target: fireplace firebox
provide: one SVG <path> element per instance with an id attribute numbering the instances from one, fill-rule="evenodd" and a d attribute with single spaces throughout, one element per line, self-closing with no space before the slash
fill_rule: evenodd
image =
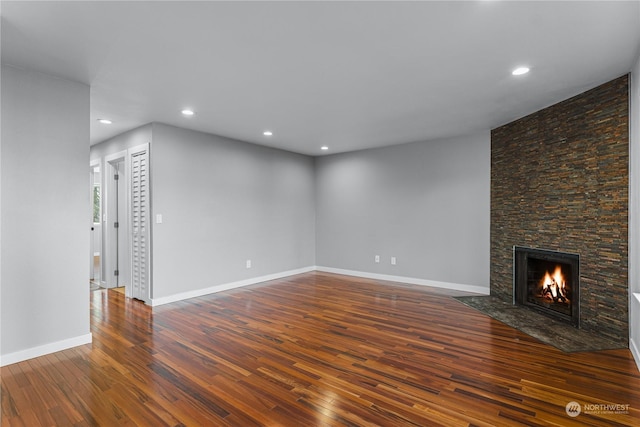
<path id="1" fill-rule="evenodd" d="M 562 320 L 578 328 L 580 323 L 579 255 L 570 253 L 514 246 L 514 264 L 513 286 L 514 304 L 526 306 L 543 313 L 551 317 Z"/>

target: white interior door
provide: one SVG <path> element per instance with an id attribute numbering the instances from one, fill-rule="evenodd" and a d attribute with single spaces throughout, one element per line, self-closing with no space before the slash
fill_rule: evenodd
<path id="1" fill-rule="evenodd" d="M 105 213 L 103 224 L 104 228 L 105 242 L 105 249 L 104 253 L 105 269 L 104 279 L 107 288 L 114 288 L 120 286 L 119 282 L 120 270 L 119 255 L 121 244 L 121 234 L 120 225 L 122 221 L 120 215 L 120 208 L 123 198 L 122 194 L 126 195 L 126 188 L 120 178 L 120 172 L 124 167 L 124 158 L 116 158 L 107 162 L 107 175 L 105 178 L 107 185 Z"/>
<path id="2" fill-rule="evenodd" d="M 149 185 L 149 145 L 145 144 L 129 150 L 128 156 L 130 176 L 129 180 L 130 186 L 130 207 L 131 265 L 131 297 L 139 299 L 146 302 L 150 302 L 150 212 Z"/>
<path id="3" fill-rule="evenodd" d="M 122 271 L 127 271 L 122 265 L 120 254 L 124 245 L 128 240 L 123 232 L 123 225 L 128 224 L 127 214 L 128 186 L 126 179 L 120 179 L 121 174 L 125 176 L 127 151 L 122 151 L 105 157 L 104 162 L 103 180 L 104 186 L 102 200 L 102 249 L 102 286 L 106 288 L 114 288 L 122 285 L 120 281 Z M 127 257 L 125 264 L 130 263 Z"/>
<path id="4" fill-rule="evenodd" d="M 117 284 L 118 287 L 125 287 L 126 294 L 126 288 L 130 286 L 130 243 L 129 222 L 128 195 L 128 188 L 129 173 L 126 167 L 123 159 L 118 170 L 119 180 L 118 179 L 117 208 L 117 216 L 119 225 L 117 230 L 118 234 L 117 245 L 117 271 L 118 269 Z"/>

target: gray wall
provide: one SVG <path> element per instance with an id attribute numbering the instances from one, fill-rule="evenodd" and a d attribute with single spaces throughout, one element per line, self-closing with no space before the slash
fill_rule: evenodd
<path id="1" fill-rule="evenodd" d="M 490 132 L 483 132 L 474 135 L 321 157 L 316 159 L 317 266 L 459 284 L 489 287 Z M 397 265 L 390 265 L 391 256 L 397 257 Z M 379 264 L 374 263 L 375 254 L 382 256 Z"/>
<path id="2" fill-rule="evenodd" d="M 101 143 L 91 146 L 90 155 L 91 160 L 104 159 L 104 157 L 118 152 L 123 151 L 141 144 L 150 143 L 152 138 L 152 126 L 150 123 L 127 132 L 125 132 Z"/>
<path id="3" fill-rule="evenodd" d="M 153 221 L 158 213 L 163 216 L 163 224 L 153 224 L 153 298 L 155 299 L 266 275 L 313 266 L 315 259 L 314 165 L 313 158 L 162 124 L 154 123 L 151 154 L 152 198 Z M 248 270 L 245 265 L 246 259 L 251 259 L 253 266 Z"/>
<path id="4" fill-rule="evenodd" d="M 86 339 L 89 332 L 89 275 L 88 256 L 90 224 L 89 177 L 89 86 L 3 65 L 1 79 L 2 150 L 1 167 L 1 248 L 2 270 L 1 334 L 3 363 L 6 355 L 27 352 L 31 349 L 78 338 Z"/>
<path id="5" fill-rule="evenodd" d="M 2 297 L 2 277 L 3 273 L 2 270 L 3 259 L 1 254 L 2 242 L 2 198 L 2 177 L 3 173 L 2 164 L 2 142 L 3 138 L 0 133 L 0 366 L 2 366 L 1 358 L 3 353 L 2 348 L 2 330 L 3 326 L 2 317 L 2 306 L 3 302 Z M 2 108 L 0 104 L 0 131 L 2 128 Z M 0 67 L 0 86 L 2 81 L 2 67 Z M 0 88 L 0 95 L 2 91 L 1 86 Z M 0 99 L 1 101 L 1 94 Z"/>

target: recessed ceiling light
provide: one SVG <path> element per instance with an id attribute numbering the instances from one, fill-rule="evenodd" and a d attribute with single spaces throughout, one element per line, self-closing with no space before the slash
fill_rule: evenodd
<path id="1" fill-rule="evenodd" d="M 112 124 L 112 121 L 108 119 L 98 119 L 98 122 L 102 124 Z"/>
<path id="2" fill-rule="evenodd" d="M 180 112 L 184 115 L 187 116 L 192 116 L 196 113 L 192 110 L 188 109 L 184 109 Z"/>
<path id="3" fill-rule="evenodd" d="M 527 67 L 518 67 L 512 71 L 512 75 L 522 75 L 527 73 L 531 70 Z"/>
<path id="4" fill-rule="evenodd" d="M 272 136 L 273 134 L 273 132 L 271 131 L 264 131 L 263 134 L 265 136 Z"/>
<path id="5" fill-rule="evenodd" d="M 325 150 L 325 151 L 329 149 L 329 147 L 325 145 L 326 146 L 322 146 L 321 149 L 321 150 Z"/>

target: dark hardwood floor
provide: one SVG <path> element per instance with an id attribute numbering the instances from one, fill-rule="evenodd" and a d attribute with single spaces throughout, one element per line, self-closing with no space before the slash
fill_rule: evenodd
<path id="1" fill-rule="evenodd" d="M 640 376 L 629 350 L 566 354 L 461 304 L 444 291 L 315 272 L 153 308 L 109 290 L 93 291 L 91 305 L 93 343 L 1 368 L 2 426 L 105 426 L 128 425 L 153 426 L 333 426 L 457 426 L 546 425 L 565 426 L 640 426 Z M 582 412 L 575 418 L 567 416 L 566 405 L 573 400 L 581 405 Z M 614 403 L 626 414 L 606 413 Z"/>

